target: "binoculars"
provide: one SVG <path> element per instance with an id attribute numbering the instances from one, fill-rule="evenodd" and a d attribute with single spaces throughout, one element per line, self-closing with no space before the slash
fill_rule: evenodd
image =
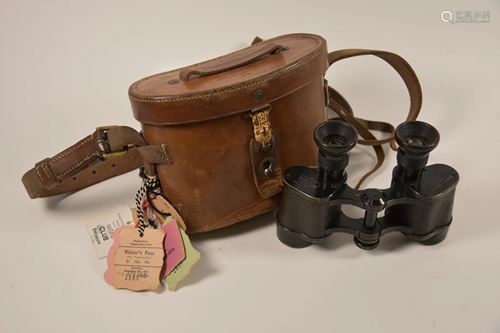
<path id="1" fill-rule="evenodd" d="M 391 186 L 386 189 L 378 189 L 354 190 L 346 184 L 347 175 L 345 169 L 349 160 L 349 151 L 356 145 L 358 137 L 357 131 L 347 122 L 332 120 L 321 124 L 314 130 L 314 140 L 319 149 L 319 167 L 296 166 L 288 168 L 283 175 L 284 184 L 282 200 L 276 217 L 278 237 L 282 243 L 291 247 L 300 248 L 323 241 L 335 232 L 344 232 L 354 236 L 354 243 L 361 249 L 370 250 L 376 248 L 382 235 L 395 231 L 400 232 L 411 239 L 426 245 L 433 245 L 439 243 L 445 239 L 452 220 L 452 212 L 455 192 L 459 179 L 457 171 L 449 166 L 441 164 L 426 166 L 430 152 L 437 146 L 440 137 L 438 131 L 431 125 L 418 121 L 404 122 L 397 127 L 395 137 L 399 147 L 397 155 L 397 165 L 393 170 Z M 351 205 L 364 209 L 364 218 L 350 218 L 342 212 L 342 205 Z"/>

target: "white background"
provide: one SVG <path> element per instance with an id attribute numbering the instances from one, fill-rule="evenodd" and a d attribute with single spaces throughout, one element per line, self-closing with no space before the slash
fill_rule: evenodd
<path id="1" fill-rule="evenodd" d="M 0 332 L 154 332 L 500 332 L 500 248 L 498 151 L 500 53 L 499 42 L 500 6 L 498 1 L 316 1 L 107 1 L 0 1 L 1 212 L 0 253 Z M 264 39 L 295 32 L 315 33 L 327 39 L 330 51 L 345 48 L 368 48 L 392 51 L 404 57 L 416 71 L 423 89 L 424 101 L 419 119 L 433 124 L 441 133 L 441 145 L 431 154 L 430 163 L 446 163 L 456 168 L 461 176 L 454 207 L 454 219 L 447 240 L 432 248 L 408 241 L 400 233 L 384 236 L 378 249 L 370 252 L 359 250 L 348 235 L 335 235 L 323 244 L 296 251 L 283 245 L 275 237 L 274 212 L 216 232 L 191 237 L 202 258 L 175 293 L 162 288 L 156 292 L 117 291 L 103 280 L 107 261 L 97 259 L 82 218 L 122 203 L 133 206 L 135 192 L 141 183 L 135 171 L 79 192 L 48 199 L 29 200 L 19 179 L 40 159 L 52 156 L 92 132 L 96 126 L 118 124 L 140 128 L 131 113 L 127 92 L 129 85 L 145 76 L 203 61 L 247 46 L 257 34 Z M 403 82 L 387 64 L 373 56 L 340 61 L 328 71 L 327 80 L 350 101 L 357 116 L 399 124 L 406 118 L 409 101 Z M 441 11 L 490 11 L 490 24 L 453 24 L 441 22 Z M 370 149 L 358 148 L 352 155 L 348 183 L 352 185 L 376 162 Z M 386 164 L 365 186 L 388 188 L 396 154 L 389 150 Z"/>

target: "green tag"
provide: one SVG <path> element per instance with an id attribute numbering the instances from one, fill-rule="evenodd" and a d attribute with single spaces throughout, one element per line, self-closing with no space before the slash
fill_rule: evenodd
<path id="1" fill-rule="evenodd" d="M 194 264 L 200 260 L 200 252 L 194 249 L 186 233 L 180 228 L 179 228 L 182 238 L 184 245 L 186 257 L 180 264 L 175 267 L 172 271 L 165 279 L 168 286 L 169 290 L 175 290 L 179 282 L 187 276 L 191 270 Z"/>

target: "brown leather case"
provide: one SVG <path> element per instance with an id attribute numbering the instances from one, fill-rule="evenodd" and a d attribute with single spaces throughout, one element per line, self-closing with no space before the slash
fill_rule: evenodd
<path id="1" fill-rule="evenodd" d="M 142 134 L 125 126 L 96 129 L 94 133 L 53 157 L 42 160 L 24 175 L 22 180 L 30 198 L 41 198 L 81 189 L 143 165 L 146 175 L 158 175 L 164 193 L 185 220 L 189 232 L 202 232 L 220 228 L 271 210 L 279 204 L 283 170 L 295 165 L 317 165 L 317 150 L 313 138 L 313 129 L 327 119 L 326 106 L 330 107 L 344 120 L 352 124 L 362 138 L 358 143 L 373 146 L 378 161 L 375 167 L 361 179 L 357 186 L 382 165 L 385 154 L 381 144 L 390 143 L 394 150 L 394 127 L 387 123 L 356 118 L 346 100 L 323 79 L 329 66 L 342 59 L 363 55 L 373 55 L 387 62 L 400 74 L 410 94 L 410 109 L 407 121 L 416 119 L 422 103 L 422 93 L 417 77 L 408 63 L 396 54 L 379 50 L 348 49 L 328 53 L 326 42 L 322 37 L 309 34 L 291 34 L 263 41 L 256 39 L 252 46 L 218 58 L 187 67 L 147 77 L 132 84 L 129 95 L 135 118 L 142 124 Z M 372 129 L 391 133 L 390 137 L 379 140 L 371 133 Z"/>
<path id="2" fill-rule="evenodd" d="M 170 155 L 169 159 L 159 160 L 154 153 L 143 157 L 146 162 L 154 163 L 164 192 L 170 201 L 185 214 L 189 232 L 202 232 L 223 227 L 268 211 L 278 205 L 282 182 L 282 170 L 294 165 L 315 165 L 317 161 L 317 151 L 312 134 L 315 127 L 327 119 L 324 74 L 328 67 L 326 40 L 318 36 L 303 34 L 293 34 L 267 40 L 230 54 L 185 68 L 150 76 L 136 82 L 128 90 L 135 118 L 141 122 L 144 139 L 152 146 L 164 144 Z M 268 111 L 268 126 L 274 137 L 267 152 L 256 140 L 254 129 L 254 120 L 261 110 Z M 258 170 L 271 167 L 267 175 Z"/>

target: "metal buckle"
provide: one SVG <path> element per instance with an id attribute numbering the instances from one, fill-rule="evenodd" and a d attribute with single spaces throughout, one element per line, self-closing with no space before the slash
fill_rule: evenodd
<path id="1" fill-rule="evenodd" d="M 128 147 L 123 147 L 121 151 L 106 153 L 98 154 L 101 158 L 106 159 L 120 156 L 124 155 L 128 153 Z M 96 131 L 102 130 L 106 132 L 105 133 L 109 130 L 113 128 L 118 127 L 117 125 L 113 125 L 109 126 L 104 126 L 98 127 L 97 126 Z M 106 140 L 107 142 L 107 138 L 106 136 Z"/>
<path id="2" fill-rule="evenodd" d="M 121 151 L 108 153 L 104 153 L 100 156 L 105 159 L 121 156 L 124 155 L 128 153 L 128 147 L 123 147 L 126 148 Z"/>

